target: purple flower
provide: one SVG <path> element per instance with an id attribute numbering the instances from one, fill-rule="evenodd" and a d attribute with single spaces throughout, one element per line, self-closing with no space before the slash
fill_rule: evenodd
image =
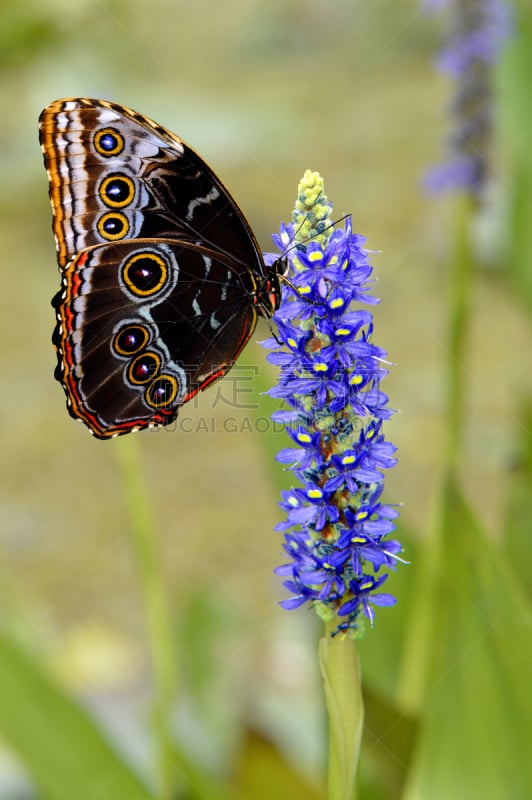
<path id="1" fill-rule="evenodd" d="M 429 12 L 448 11 L 449 23 L 446 41 L 436 60 L 439 70 L 456 78 L 456 87 L 450 108 L 451 128 L 446 147 L 447 156 L 445 161 L 431 169 L 425 179 L 426 189 L 434 192 L 459 189 L 470 193 L 479 200 L 489 173 L 489 149 L 492 136 L 493 97 L 492 78 L 493 67 L 505 42 L 512 32 L 513 20 L 510 6 L 505 0 L 425 0 L 425 7 Z"/>
<path id="2" fill-rule="evenodd" d="M 282 302 L 274 317 L 278 327 L 278 340 L 271 338 L 264 344 L 270 351 L 268 359 L 280 369 L 277 384 L 269 393 L 283 402 L 285 407 L 274 414 L 275 420 L 283 423 L 292 442 L 278 454 L 277 460 L 291 470 L 301 485 L 284 493 L 280 506 L 287 517 L 275 527 L 284 534 L 284 549 L 290 561 L 277 569 L 292 596 L 281 604 L 289 610 L 310 603 L 324 620 L 337 619 L 337 630 L 356 636 L 362 631 L 364 616 L 373 624 L 375 605 L 393 605 L 394 596 L 380 591 L 390 569 L 395 569 L 402 546 L 390 537 L 398 511 L 381 501 L 385 471 L 396 464 L 395 447 L 385 439 L 382 422 L 391 416 L 387 397 L 380 389 L 380 382 L 387 374 L 386 352 L 372 342 L 373 320 L 370 312 L 357 306 L 379 302 L 369 293 L 372 271 L 362 237 L 352 234 L 350 219 L 346 218 L 344 228 L 334 230 L 330 220 L 331 208 L 324 196 L 322 179 L 315 173 L 307 172 L 300 183 L 293 225 L 283 225 L 274 242 L 287 256 L 289 268 Z"/>

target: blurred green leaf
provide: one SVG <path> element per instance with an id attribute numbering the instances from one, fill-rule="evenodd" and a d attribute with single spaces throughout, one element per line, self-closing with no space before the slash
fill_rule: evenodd
<path id="1" fill-rule="evenodd" d="M 234 670 L 226 668 L 234 650 L 238 647 L 243 628 L 236 608 L 228 604 L 226 595 L 211 584 L 199 583 L 185 598 L 179 622 L 179 649 L 186 705 L 189 713 L 195 720 L 195 736 L 186 736 L 183 746 L 190 754 L 201 754 L 205 765 L 205 752 L 216 753 L 218 762 L 231 757 L 233 746 L 239 739 L 241 730 L 240 710 L 235 689 L 238 684 Z"/>
<path id="2" fill-rule="evenodd" d="M 364 693 L 365 723 L 363 740 L 360 759 L 361 763 L 361 787 L 360 796 L 365 800 L 371 796 L 371 790 L 376 797 L 382 797 L 388 800 L 399 800 L 410 771 L 413 751 L 417 733 L 417 719 L 401 711 L 399 707 L 391 702 L 385 697 L 365 688 Z M 396 673 L 399 667 L 395 662 Z"/>
<path id="3" fill-rule="evenodd" d="M 531 543 L 532 511 L 532 494 L 530 490 L 532 483 L 532 403 L 528 403 L 522 410 L 517 428 L 519 432 L 519 451 L 513 471 L 508 494 L 505 522 L 503 526 L 503 546 L 512 566 L 519 578 L 530 599 L 532 595 L 532 552 Z"/>
<path id="4" fill-rule="evenodd" d="M 530 77 L 532 66 L 532 9 L 523 3 L 518 15 L 518 23 L 505 51 L 504 56 L 497 70 L 498 103 L 500 110 L 500 119 L 506 138 L 512 146 L 512 151 L 520 158 L 532 163 L 532 155 L 530 154 L 529 137 L 523 134 L 532 127 L 532 105 L 522 100 L 528 96 Z"/>
<path id="5" fill-rule="evenodd" d="M 390 608 L 376 609 L 375 629 L 368 629 L 357 645 L 361 659 L 363 684 L 370 692 L 387 697 L 391 702 L 397 695 L 397 686 L 400 676 L 400 666 L 412 616 L 411 605 L 415 598 L 414 589 L 421 564 L 421 553 L 419 544 L 404 524 L 399 524 L 393 537 L 401 542 L 403 546 L 402 557 L 410 563 L 398 565 L 396 571 L 390 574 L 385 586 L 385 591 L 390 592 L 397 598 L 397 604 Z"/>
<path id="6" fill-rule="evenodd" d="M 530 78 L 532 71 L 532 13 L 530 9 L 525 10 L 524 3 L 519 16 L 519 22 L 500 70 L 498 88 L 502 136 L 509 150 L 513 171 L 510 215 L 509 248 L 507 263 L 511 278 L 520 297 L 532 306 L 532 271 L 530 265 L 532 258 L 532 228 L 530 221 L 532 214 L 532 151 L 528 133 L 532 128 L 532 104 L 522 100 L 529 96 Z"/>
<path id="7" fill-rule="evenodd" d="M 174 797 L 185 800 L 235 800 L 234 794 L 229 787 L 228 780 L 211 775 L 204 764 L 187 758 L 182 749 L 175 749 L 175 760 L 181 770 L 181 779 L 182 785 L 176 793 Z"/>
<path id="8" fill-rule="evenodd" d="M 532 163 L 521 162 L 514 171 L 512 182 L 511 215 L 509 236 L 510 242 L 510 250 L 507 263 L 512 283 L 520 298 L 526 302 L 528 306 L 532 306 L 532 271 L 530 267 L 532 256 L 532 228 L 530 221 L 532 214 Z"/>
<path id="9" fill-rule="evenodd" d="M 17 643 L 0 632 L 0 731 L 3 738 L 18 754 L 44 797 L 51 800 L 147 800 L 153 797 L 124 760 L 117 754 L 92 722 L 74 702 L 61 692 L 27 653 L 20 649 Z"/>
<path id="10" fill-rule="evenodd" d="M 402 556 L 409 561 L 408 565 L 399 564 L 396 572 L 391 574 L 385 589 L 396 596 L 398 603 L 392 608 L 377 609 L 375 628 L 367 631 L 365 636 L 357 643 L 361 662 L 363 683 L 365 718 L 364 736 L 360 760 L 360 794 L 364 799 L 389 800 L 400 797 L 408 772 L 416 731 L 416 716 L 406 713 L 400 702 L 399 684 L 401 679 L 401 666 L 408 639 L 413 610 L 412 604 L 417 596 L 415 590 L 423 564 L 420 544 L 405 525 L 399 525 L 394 537 L 402 542 L 404 550 Z"/>
<path id="11" fill-rule="evenodd" d="M 45 11 L 31 3 L 20 2 L 14 3 L 4 3 L 1 10 L 0 29 L 0 68 L 25 66 L 27 62 L 54 44 L 59 39 L 59 14 L 55 20 L 49 9 Z"/>
<path id="12" fill-rule="evenodd" d="M 315 788 L 286 761 L 282 754 L 272 743 L 257 732 L 250 731 L 244 740 L 235 769 L 236 773 L 235 781 L 236 787 L 235 800 L 270 800 L 274 798 L 278 800 L 323 800 L 323 793 Z"/>
<path id="13" fill-rule="evenodd" d="M 436 586 L 436 615 L 431 630 L 432 667 L 424 705 L 425 711 L 413 769 L 404 800 L 439 798 L 496 800 L 509 796 L 514 800 L 525 800 L 532 795 L 532 762 L 529 755 L 532 714 L 532 694 L 530 690 L 530 673 L 532 662 L 532 618 L 521 587 L 504 556 L 485 534 L 463 498 L 460 488 L 450 481 L 444 493 L 443 545 Z"/>

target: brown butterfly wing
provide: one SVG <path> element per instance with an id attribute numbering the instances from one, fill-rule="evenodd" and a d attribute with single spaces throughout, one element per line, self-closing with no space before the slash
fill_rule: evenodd
<path id="1" fill-rule="evenodd" d="M 76 98 L 55 101 L 40 114 L 40 139 L 49 180 L 59 267 L 63 274 L 63 287 L 54 300 L 58 320 L 53 339 L 58 353 L 57 378 L 63 383 L 71 415 L 85 422 L 96 436 L 105 438 L 147 426 L 169 424 L 183 403 L 230 368 L 254 329 L 257 312 L 269 312 L 269 277 L 256 241 L 240 209 L 213 171 L 186 143 L 149 119 L 129 109 L 107 101 Z"/>
<path id="2" fill-rule="evenodd" d="M 58 352 L 57 377 L 64 385 L 70 414 L 85 422 L 98 438 L 107 438 L 137 429 L 169 424 L 176 416 L 181 405 L 230 369 L 255 327 L 257 314 L 253 303 L 243 301 L 244 288 L 240 277 L 212 251 L 176 241 L 146 239 L 94 247 L 83 251 L 63 272 L 63 290 L 54 299 L 58 319 L 53 339 Z M 250 274 L 248 290 L 251 297 L 255 288 Z"/>

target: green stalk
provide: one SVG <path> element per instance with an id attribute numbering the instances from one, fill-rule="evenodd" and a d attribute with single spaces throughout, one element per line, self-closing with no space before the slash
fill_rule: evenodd
<path id="1" fill-rule="evenodd" d="M 443 556 L 441 544 L 447 517 L 449 489 L 459 469 L 463 438 L 468 329 L 474 280 L 474 255 L 471 248 L 471 226 L 475 210 L 475 202 L 470 196 L 466 196 L 457 200 L 457 215 L 454 229 L 455 237 L 450 261 L 449 284 L 449 306 L 446 401 L 445 410 L 445 446 L 441 485 L 424 548 L 420 548 L 418 558 L 423 558 L 423 563 L 417 571 L 417 584 L 414 590 L 412 621 L 408 628 L 408 634 L 399 682 L 399 699 L 402 707 L 411 711 L 417 708 L 425 688 L 434 642 L 433 637 L 438 635 L 437 627 L 436 588 L 440 573 L 440 561 Z"/>
<path id="2" fill-rule="evenodd" d="M 451 262 L 450 285 L 449 350 L 447 393 L 446 452 L 445 466 L 447 472 L 454 472 L 458 465 L 461 453 L 462 433 L 464 418 L 465 367 L 466 363 L 468 325 L 470 317 L 471 299 L 474 281 L 474 258 L 471 248 L 471 225 L 475 208 L 473 199 L 467 195 L 458 205 L 454 251 Z"/>
<path id="3" fill-rule="evenodd" d="M 329 751 L 327 800 L 356 800 L 356 775 L 358 767 L 364 715 L 359 661 L 355 641 L 342 635 L 330 636 L 337 624 L 337 620 L 326 624 L 325 633 L 319 644 L 319 661 L 324 684 L 325 695 L 329 724 Z"/>
<path id="4" fill-rule="evenodd" d="M 151 509 L 141 475 L 138 441 L 135 437 L 127 437 L 116 442 L 116 451 L 130 522 L 131 537 L 142 593 L 152 663 L 154 687 L 153 716 L 153 728 L 156 750 L 156 768 L 159 800 L 171 800 L 175 797 L 177 779 L 175 765 L 175 751 L 171 733 L 170 714 L 176 695 L 178 682 L 176 657 L 171 614 L 165 590 L 159 557 L 156 548 L 156 539 Z"/>

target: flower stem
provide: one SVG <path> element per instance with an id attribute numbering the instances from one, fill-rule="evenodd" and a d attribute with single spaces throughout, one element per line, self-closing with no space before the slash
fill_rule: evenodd
<path id="1" fill-rule="evenodd" d="M 359 758 L 364 716 L 359 662 L 355 641 L 351 638 L 340 635 L 331 636 L 337 626 L 338 621 L 334 620 L 326 625 L 325 634 L 319 643 L 319 657 L 324 686 L 329 726 L 328 800 L 356 800 L 356 776 Z"/>
<path id="2" fill-rule="evenodd" d="M 464 419 L 464 399 L 466 384 L 467 344 L 474 280 L 474 255 L 471 249 L 471 225 L 476 206 L 476 200 L 468 195 L 457 199 L 454 246 L 450 261 L 447 380 L 446 393 L 445 448 L 441 483 L 423 553 L 423 568 L 418 571 L 417 584 L 414 590 L 415 610 L 409 628 L 399 683 L 400 702 L 403 708 L 412 710 L 417 707 L 425 689 L 434 642 L 435 620 L 437 616 L 437 583 L 441 572 L 439 563 L 444 556 L 442 541 L 448 516 L 449 487 L 457 477 L 462 452 Z"/>
<path id="3" fill-rule="evenodd" d="M 452 473 L 459 463 L 464 411 L 464 403 L 466 348 L 474 274 L 472 253 L 470 244 L 471 224 L 474 208 L 474 201 L 468 194 L 458 202 L 454 253 L 451 262 L 450 287 L 449 350 L 447 395 L 446 468 Z"/>
<path id="4" fill-rule="evenodd" d="M 175 753 L 170 724 L 170 711 L 175 701 L 177 686 L 177 661 L 175 651 L 170 608 L 168 603 L 156 547 L 156 540 L 152 514 L 145 487 L 141 479 L 140 459 L 137 440 L 133 437 L 125 437 L 116 443 L 117 458 L 129 515 L 131 536 L 142 592 L 151 656 L 155 695 L 153 705 L 153 731 L 156 744 L 156 768 L 158 787 L 157 800 L 171 800 L 176 794 Z"/>

